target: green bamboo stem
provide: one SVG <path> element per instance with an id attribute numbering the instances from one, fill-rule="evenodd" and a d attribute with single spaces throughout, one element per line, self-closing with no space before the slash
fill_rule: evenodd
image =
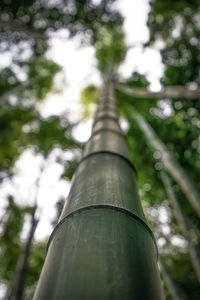
<path id="1" fill-rule="evenodd" d="M 156 300 L 164 300 L 157 264 L 157 250 L 152 232 L 147 225 L 138 194 L 135 169 L 130 161 L 128 146 L 119 125 L 117 111 L 111 82 L 107 81 L 101 97 L 92 131 L 92 135 L 85 147 L 82 158 L 73 177 L 71 190 L 58 223 L 51 236 L 48 245 L 48 251 L 45 263 L 34 298 L 36 300 L 70 299 L 77 300 L 86 300 L 90 299 L 101 300 L 123 300 L 135 299 Z"/>

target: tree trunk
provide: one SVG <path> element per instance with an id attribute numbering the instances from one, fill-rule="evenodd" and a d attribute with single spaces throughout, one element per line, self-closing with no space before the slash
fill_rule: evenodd
<path id="1" fill-rule="evenodd" d="M 35 232 L 36 229 L 39 222 L 38 211 L 38 207 L 37 203 L 41 177 L 42 174 L 44 169 L 44 166 L 42 166 L 40 171 L 40 176 L 37 178 L 36 183 L 36 190 L 34 200 L 35 203 L 31 214 L 31 223 L 29 232 L 27 238 L 26 244 L 20 261 L 17 270 L 10 293 L 9 292 L 8 300 L 21 300 L 23 297 L 25 286 L 29 265 L 29 260 L 31 252 L 32 244 Z M 37 213 L 37 218 L 36 216 Z"/>
<path id="2" fill-rule="evenodd" d="M 192 100 L 194 99 L 199 100 L 200 98 L 200 89 L 192 90 L 186 89 L 185 87 L 181 86 L 170 86 L 164 87 L 161 91 L 157 92 L 150 91 L 145 88 L 138 88 L 125 86 L 121 84 L 119 84 L 115 87 L 119 90 L 128 95 L 140 98 L 150 98 L 148 99 L 157 98 L 163 99 L 170 98 L 184 98 Z"/>
<path id="3" fill-rule="evenodd" d="M 135 169 L 130 161 L 128 147 L 118 123 L 118 117 L 111 83 L 107 83 L 99 104 L 92 130 L 92 135 L 85 147 L 82 158 L 73 177 L 71 190 L 58 223 L 49 239 L 47 256 L 37 288 L 34 299 L 47 300 L 63 299 L 84 300 L 92 299 L 99 300 L 126 300 L 132 299 L 159 300 L 164 299 L 157 266 L 157 250 L 153 235 L 146 222 L 137 191 Z"/>
<path id="4" fill-rule="evenodd" d="M 159 262 L 164 279 L 168 288 L 173 299 L 174 300 L 183 300 L 181 295 L 179 295 L 179 293 L 175 283 L 171 276 L 165 263 L 164 260 L 160 254 L 159 258 Z"/>
<path id="5" fill-rule="evenodd" d="M 145 119 L 145 118 L 138 113 L 134 108 L 131 108 L 131 115 L 134 120 L 138 123 L 138 125 L 144 134 L 146 138 L 149 145 L 155 150 L 160 152 L 161 156 L 161 163 L 162 161 L 164 167 L 172 176 L 177 182 L 180 186 L 185 194 L 191 205 L 195 210 L 198 215 L 200 216 L 200 200 L 198 191 L 191 180 L 186 174 L 182 168 L 175 160 L 166 147 L 159 138 L 154 131 L 150 125 Z"/>
<path id="6" fill-rule="evenodd" d="M 196 250 L 192 240 L 190 234 L 187 224 L 181 211 L 176 198 L 175 194 L 171 185 L 170 180 L 168 176 L 165 172 L 161 171 L 161 178 L 163 183 L 169 200 L 174 210 L 174 213 L 180 226 L 182 232 L 184 236 L 188 243 L 188 247 L 194 269 L 197 275 L 199 282 L 200 280 L 200 261 Z"/>
<path id="7" fill-rule="evenodd" d="M 34 212 L 33 210 L 31 221 L 31 225 L 27 240 L 23 254 L 19 264 L 19 267 L 16 274 L 11 292 L 8 298 L 8 300 L 21 300 L 24 292 L 25 283 L 28 270 L 30 253 L 31 251 L 32 243 L 35 231 L 37 227 L 39 219 L 38 221 L 35 216 L 35 212 L 37 207 L 34 207 Z"/>

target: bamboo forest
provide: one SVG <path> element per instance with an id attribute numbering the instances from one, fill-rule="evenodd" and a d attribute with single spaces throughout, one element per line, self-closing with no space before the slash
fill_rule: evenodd
<path id="1" fill-rule="evenodd" d="M 200 63 L 200 0 L 30 0 L 2 0 L 0 4 L 0 202 L 0 300 L 66 300 L 111 300 L 200 300 Z"/>

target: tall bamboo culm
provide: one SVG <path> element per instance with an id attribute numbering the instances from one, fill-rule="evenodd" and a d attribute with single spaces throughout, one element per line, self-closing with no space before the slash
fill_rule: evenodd
<path id="1" fill-rule="evenodd" d="M 114 97 L 112 83 L 108 80 L 104 86 L 104 90 L 101 95 L 94 122 L 91 136 L 85 146 L 82 158 L 78 165 L 72 180 L 72 187 L 58 223 L 49 239 L 47 256 L 35 294 L 34 300 L 62 300 L 66 299 L 75 300 L 126 300 L 130 299 L 153 300 L 165 299 L 162 289 L 157 264 L 157 249 L 153 235 L 146 222 L 138 194 L 136 172 L 130 160 L 128 146 L 118 122 L 118 115 Z"/>

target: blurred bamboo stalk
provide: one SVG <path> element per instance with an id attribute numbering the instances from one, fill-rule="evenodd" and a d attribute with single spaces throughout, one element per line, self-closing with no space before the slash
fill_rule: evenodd
<path id="1" fill-rule="evenodd" d="M 183 235 L 187 241 L 188 242 L 188 246 L 189 252 L 193 266 L 197 276 L 197 277 L 200 282 L 200 260 L 196 249 L 190 235 L 189 229 L 186 222 L 185 218 L 181 211 L 172 186 L 169 177 L 166 172 L 162 171 L 160 173 L 162 181 L 166 191 L 168 198 L 168 199 L 171 204 L 173 208 L 173 211 L 182 231 Z"/>
<path id="2" fill-rule="evenodd" d="M 199 193 L 197 189 L 192 181 L 187 175 L 181 166 L 174 158 L 162 141 L 160 139 L 151 126 L 144 117 L 137 112 L 132 106 L 130 112 L 132 119 L 134 119 L 145 136 L 150 147 L 154 149 L 155 151 L 159 151 L 161 156 L 160 159 L 165 169 L 167 170 L 180 186 L 182 190 L 186 196 L 191 205 L 199 216 L 200 218 L 200 200 Z"/>
<path id="3" fill-rule="evenodd" d="M 159 264 L 161 268 L 162 273 L 167 286 L 173 299 L 174 300 L 182 300 L 182 298 L 178 291 L 177 287 L 172 277 L 171 276 L 169 271 L 162 256 L 160 254 L 159 256 Z"/>

